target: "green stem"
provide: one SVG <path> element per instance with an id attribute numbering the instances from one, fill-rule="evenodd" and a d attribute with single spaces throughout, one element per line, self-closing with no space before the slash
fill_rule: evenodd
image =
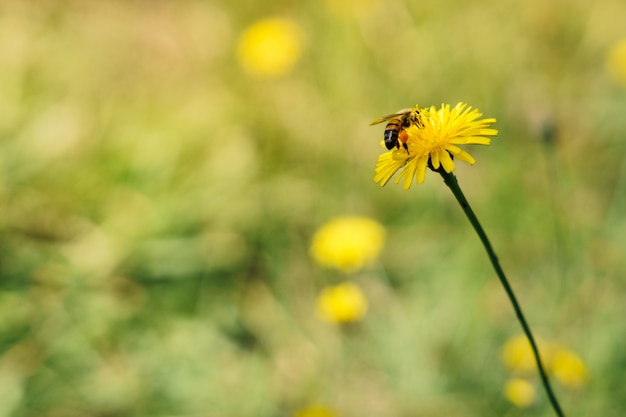
<path id="1" fill-rule="evenodd" d="M 486 234 L 461 190 L 453 173 L 446 173 L 441 166 L 437 171 L 442 176 L 445 183 L 451 190 L 472 225 L 477 233 L 487 252 L 491 262 L 512 304 L 518 319 L 531 345 L 534 356 L 544 387 L 554 410 L 559 417 L 565 417 L 553 391 L 543 365 L 537 345 L 512 288 L 508 281 Z"/>

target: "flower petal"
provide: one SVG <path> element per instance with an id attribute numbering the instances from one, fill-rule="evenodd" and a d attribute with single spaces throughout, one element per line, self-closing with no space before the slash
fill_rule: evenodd
<path id="1" fill-rule="evenodd" d="M 445 171 L 448 173 L 452 172 L 454 169 L 454 163 L 448 152 L 444 150 L 440 150 L 440 155 L 441 163 Z"/>
<path id="2" fill-rule="evenodd" d="M 425 154 L 420 157 L 416 162 L 416 183 L 420 184 L 424 182 L 426 171 L 427 164 L 429 159 L 429 155 Z"/>
<path id="3" fill-rule="evenodd" d="M 440 164 L 440 160 L 439 153 L 438 151 L 435 151 L 430 154 L 430 156 L 431 164 L 435 170 L 439 168 Z"/>
<path id="4" fill-rule="evenodd" d="M 414 161 L 410 161 L 412 162 L 408 164 L 407 165 L 405 169 L 399 177 L 397 178 L 396 183 L 399 183 L 402 178 L 403 178 L 403 188 L 405 189 L 409 189 L 413 179 L 417 165 Z"/>
<path id="5" fill-rule="evenodd" d="M 488 145 L 491 143 L 491 139 L 489 138 L 484 137 L 480 136 L 466 136 L 462 137 L 457 137 L 450 139 L 449 143 L 460 144 L 462 145 L 467 144 L 477 144 Z"/>
<path id="6" fill-rule="evenodd" d="M 468 163 L 471 165 L 475 164 L 475 160 L 470 154 L 463 150 L 459 149 L 459 152 L 454 154 L 457 159 Z"/>

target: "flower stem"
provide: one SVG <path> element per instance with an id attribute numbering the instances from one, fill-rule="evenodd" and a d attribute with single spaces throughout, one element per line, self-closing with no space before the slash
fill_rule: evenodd
<path id="1" fill-rule="evenodd" d="M 565 417 L 553 391 L 543 365 L 537 345 L 512 288 L 508 281 L 486 234 L 459 186 L 456 178 L 453 173 L 447 173 L 441 166 L 437 171 L 443 178 L 444 182 L 451 190 L 478 235 L 486 250 L 492 264 L 507 294 L 525 334 L 530 343 L 543 385 L 549 398 L 551 404 L 554 410 L 559 417 Z"/>

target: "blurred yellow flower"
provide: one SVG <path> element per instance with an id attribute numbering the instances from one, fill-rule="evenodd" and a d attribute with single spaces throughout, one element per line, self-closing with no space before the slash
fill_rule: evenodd
<path id="1" fill-rule="evenodd" d="M 556 380 L 560 382 L 564 387 L 575 389 L 580 388 L 587 383 L 589 377 L 587 367 L 579 356 L 571 350 L 567 349 L 560 349 L 555 352 L 551 365 L 551 370 Z"/>
<path id="2" fill-rule="evenodd" d="M 275 78 L 285 75 L 290 72 L 302 53 L 302 32 L 300 27 L 293 21 L 281 18 L 270 18 L 256 22 L 244 31 L 239 38 L 238 51 L 238 56 L 240 63 L 245 70 L 252 75 L 265 78 Z"/>
<path id="3" fill-rule="evenodd" d="M 626 38 L 624 38 L 615 43 L 608 52 L 606 59 L 606 65 L 610 75 L 614 77 L 614 79 L 622 84 L 626 85 Z"/>
<path id="4" fill-rule="evenodd" d="M 293 417 L 335 417 L 338 415 L 323 406 L 314 406 L 298 411 Z"/>
<path id="5" fill-rule="evenodd" d="M 587 382 L 589 377 L 587 367 L 581 358 L 572 350 L 565 348 L 559 347 L 557 343 L 550 343 L 538 338 L 536 340 L 541 353 L 544 365 L 547 371 L 553 375 L 555 379 L 565 387 L 574 389 L 582 387 Z M 537 368 L 531 348 L 527 338 L 523 335 L 518 335 L 508 340 L 502 348 L 502 358 L 505 365 L 510 371 L 517 374 L 530 375 L 536 373 Z"/>
<path id="6" fill-rule="evenodd" d="M 503 347 L 501 352 L 503 361 L 506 367 L 512 372 L 527 375 L 537 373 L 537 367 L 530 343 L 525 335 L 519 335 L 509 339 Z M 540 338 L 536 338 L 536 342 L 540 351 L 541 356 L 543 360 L 549 363 L 550 357 L 550 349 L 546 342 Z"/>
<path id="7" fill-rule="evenodd" d="M 356 216 L 335 218 L 324 225 L 314 234 L 310 248 L 310 254 L 317 263 L 326 267 L 336 268 L 347 273 L 360 269 L 377 258 L 383 246 L 385 237 L 385 231 L 382 225 L 369 218 Z"/>
<path id="8" fill-rule="evenodd" d="M 536 398 L 536 389 L 531 383 L 523 379 L 517 378 L 513 378 L 508 380 L 504 388 L 504 394 L 507 399 L 514 404 L 519 407 L 525 408 L 533 404 Z"/>
<path id="9" fill-rule="evenodd" d="M 492 118 L 479 120 L 482 114 L 463 103 L 459 103 L 451 109 L 450 105 L 442 105 L 439 110 L 432 106 L 428 108 L 413 108 L 419 112 L 420 125 L 413 124 L 401 133 L 406 132 L 406 143 L 408 150 L 402 146 L 393 149 L 383 154 L 379 157 L 376 165 L 374 181 L 384 186 L 398 170 L 402 169 L 402 173 L 395 180 L 396 184 L 403 180 L 403 186 L 406 190 L 411 186 L 414 176 L 417 183 L 423 183 L 427 167 L 431 167 L 436 170 L 441 166 L 448 174 L 454 170 L 453 157 L 473 165 L 476 160 L 469 154 L 456 145 L 477 144 L 489 145 L 491 139 L 486 136 L 496 136 L 498 131 L 488 127 L 497 120 Z"/>
<path id="10" fill-rule="evenodd" d="M 367 300 L 359 287 L 352 283 L 347 282 L 339 285 L 324 288 L 318 299 L 317 306 L 317 310 L 320 317 L 325 321 L 339 323 L 344 323 L 358 321 L 364 317 L 367 311 Z"/>

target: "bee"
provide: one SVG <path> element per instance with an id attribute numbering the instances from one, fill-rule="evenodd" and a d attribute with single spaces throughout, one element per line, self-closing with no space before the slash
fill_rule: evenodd
<path id="1" fill-rule="evenodd" d="M 384 140 L 386 148 L 390 150 L 394 148 L 394 147 L 399 149 L 401 144 L 408 154 L 408 147 L 407 145 L 408 135 L 405 130 L 413 124 L 420 126 L 421 122 L 419 119 L 419 110 L 408 108 L 386 116 L 376 119 L 369 126 L 388 121 L 384 133 Z"/>

